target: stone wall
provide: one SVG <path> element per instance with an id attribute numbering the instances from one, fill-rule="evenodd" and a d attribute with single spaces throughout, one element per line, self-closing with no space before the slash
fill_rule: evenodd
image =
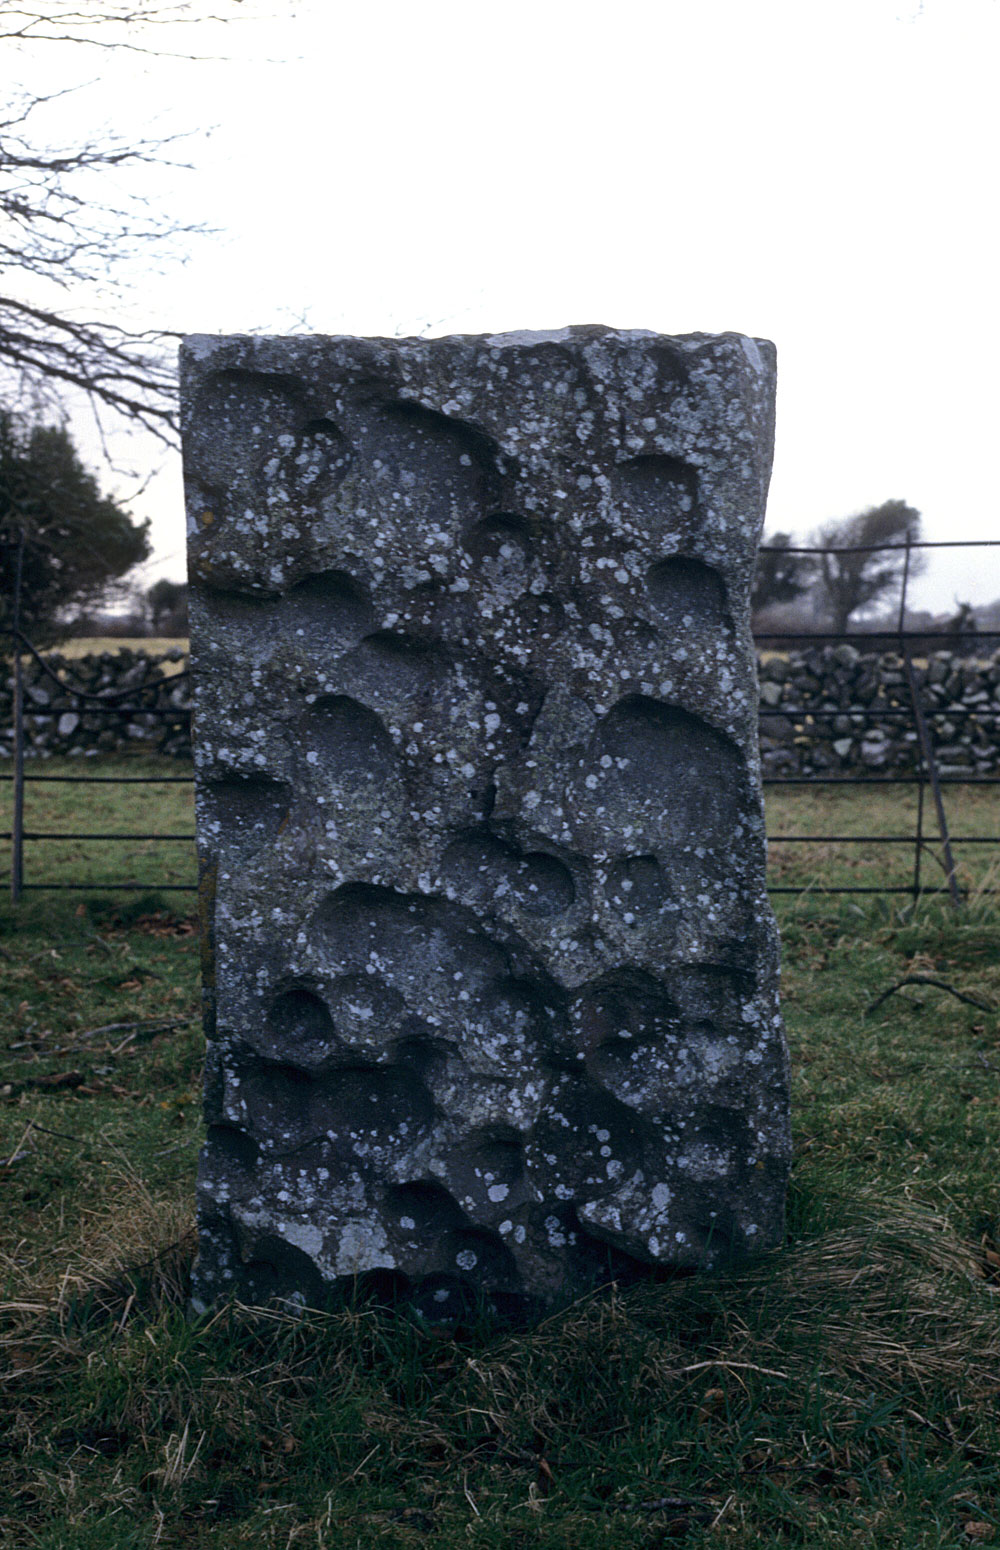
<path id="1" fill-rule="evenodd" d="M 760 666 L 760 745 L 764 775 L 875 775 L 913 772 L 919 749 L 903 658 L 895 652 L 863 652 L 843 643 L 767 656 Z M 991 775 L 1000 769 L 1000 653 L 978 660 L 939 650 L 913 667 L 940 773 L 951 777 Z"/>
<path id="2" fill-rule="evenodd" d="M 917 742 L 901 657 L 893 652 L 860 652 L 847 643 L 776 655 L 767 653 L 760 665 L 762 766 L 766 775 L 907 773 L 915 767 Z M 88 756 L 101 752 L 132 752 L 142 749 L 190 758 L 190 688 L 187 676 L 165 675 L 163 666 L 184 660 L 179 649 L 157 658 L 130 649 L 69 660 L 52 652 L 46 661 L 77 685 L 110 697 L 136 690 L 112 714 L 59 690 L 35 662 L 25 664 L 26 726 L 28 756 Z M 940 650 L 914 667 L 931 735 L 945 775 L 982 775 L 1000 772 L 1000 653 L 975 660 Z M 0 677 L 0 759 L 9 756 L 12 740 L 11 677 Z"/>
<path id="3" fill-rule="evenodd" d="M 142 750 L 190 759 L 190 681 L 186 671 L 176 672 L 176 664 L 184 663 L 184 654 L 179 648 L 155 657 L 130 648 L 69 659 L 58 652 L 46 653 L 45 664 L 57 674 L 61 684 L 34 658 L 25 659 L 23 669 L 26 755 L 45 758 L 55 755 L 78 757 Z M 9 665 L 0 678 L 0 759 L 10 757 L 13 741 L 13 680 Z M 85 690 L 87 699 L 72 690 Z"/>

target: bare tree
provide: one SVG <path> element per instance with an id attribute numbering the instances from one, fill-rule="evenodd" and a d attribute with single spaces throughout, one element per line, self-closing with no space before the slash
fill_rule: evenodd
<path id="1" fill-rule="evenodd" d="M 833 551 L 820 555 L 820 593 L 837 633 L 845 632 L 852 615 L 884 597 L 900 584 L 905 561 L 906 546 L 920 540 L 921 513 L 901 499 L 892 499 L 850 517 L 825 523 L 814 534 L 814 543 Z M 918 551 L 910 557 L 909 573 L 912 577 L 925 567 L 923 553 Z"/>
<path id="2" fill-rule="evenodd" d="M 165 357 L 163 331 L 134 332 L 105 316 L 95 318 L 81 311 L 78 296 L 99 287 L 114 296 L 123 265 L 141 251 L 160 250 L 193 229 L 146 205 L 140 193 L 119 198 L 108 191 L 122 173 L 171 158 L 174 142 L 104 134 L 95 140 L 62 145 L 47 144 L 42 119 L 54 96 L 28 92 L 0 102 L 0 401 L 6 406 L 52 411 L 68 391 L 85 394 L 97 413 L 109 409 L 170 442 L 175 432 L 174 369 Z M 45 6 L 0 0 L 0 59 L 25 44 L 74 44 L 85 50 L 120 49 L 195 58 L 185 47 L 187 25 L 232 17 L 245 0 L 218 0 L 215 9 L 192 0 L 172 4 L 149 0 L 52 0 Z"/>
<path id="3" fill-rule="evenodd" d="M 4 0 L 0 7 L 0 40 L 72 42 L 98 48 L 125 46 L 141 52 L 161 51 L 146 37 L 137 38 L 134 29 L 179 24 L 194 25 L 209 17 L 206 7 L 191 0 L 75 0 L 51 0 L 46 4 L 27 4 L 17 0 Z M 215 19 L 225 19 L 221 13 L 215 12 Z"/>

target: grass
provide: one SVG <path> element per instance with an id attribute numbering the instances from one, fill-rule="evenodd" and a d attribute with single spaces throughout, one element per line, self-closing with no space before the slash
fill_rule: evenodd
<path id="1" fill-rule="evenodd" d="M 766 792 L 767 825 L 769 837 L 769 881 L 771 886 L 809 891 L 825 886 L 911 889 L 914 875 L 913 837 L 917 831 L 919 797 L 915 786 L 767 787 Z M 997 855 L 1000 841 L 1000 803 L 997 785 L 964 786 L 946 784 L 942 792 L 959 884 L 965 891 L 983 888 Z M 924 789 L 922 831 L 926 841 L 921 858 L 921 889 L 944 889 L 947 878 L 931 790 Z M 782 843 L 783 835 L 854 836 L 863 843 L 828 840 L 813 844 Z M 886 843 L 889 836 L 905 838 L 906 843 Z"/>
<path id="2" fill-rule="evenodd" d="M 793 1064 L 796 1153 L 786 1247 L 738 1275 L 669 1280 L 597 1294 L 525 1333 L 497 1332 L 480 1323 L 440 1336 L 356 1297 L 320 1314 L 226 1307 L 198 1320 L 186 1314 L 200 1082 L 196 940 L 184 895 L 29 895 L 16 911 L 0 906 L 0 1256 L 0 1544 L 49 1550 L 166 1547 L 538 1547 L 543 1550 L 646 1546 L 938 1547 L 1000 1542 L 1000 1026 L 1000 921 L 983 863 L 973 879 L 981 891 L 957 914 L 941 902 L 781 896 L 785 1007 Z M 787 793 L 770 821 L 843 832 L 900 821 L 898 793 Z M 186 787 L 121 787 L 127 800 L 190 800 Z M 988 823 L 990 791 L 954 820 Z M 31 868 L 57 865 L 57 847 L 39 847 Z M 840 875 L 835 855 L 811 863 L 819 876 Z M 181 820 L 176 808 L 147 825 L 161 829 Z"/>
<path id="3" fill-rule="evenodd" d="M 174 888 L 194 885 L 198 873 L 193 841 L 146 839 L 144 835 L 193 835 L 194 821 L 190 763 L 172 758 L 140 755 L 86 759 L 53 758 L 26 761 L 24 821 L 26 834 L 81 834 L 114 833 L 136 837 L 112 841 L 89 839 L 49 840 L 25 839 L 24 878 L 27 893 L 35 886 L 70 882 L 111 891 Z M 0 832 L 10 831 L 11 783 L 0 783 Z M 10 874 L 10 843 L 0 838 L 0 872 Z M 90 777 L 88 785 L 64 784 L 52 777 Z M 117 784 L 117 778 L 139 776 L 156 783 Z"/>
<path id="4" fill-rule="evenodd" d="M 137 755 L 117 758 L 31 760 L 27 767 L 25 826 L 28 833 L 132 832 L 135 840 L 27 841 L 25 852 L 26 887 L 71 880 L 112 889 L 122 883 L 143 888 L 194 884 L 197 868 L 192 844 L 142 839 L 143 833 L 185 834 L 194 832 L 193 797 L 190 785 L 63 785 L 43 777 L 94 775 L 110 780 L 120 775 L 190 776 L 190 766 L 175 759 Z M 914 787 L 869 785 L 862 788 L 772 786 L 767 789 L 767 817 L 770 840 L 769 881 L 777 888 L 812 892 L 824 886 L 911 888 L 913 879 L 918 797 Z M 960 885 L 968 892 L 990 885 L 988 877 L 1000 845 L 1000 807 L 996 786 L 963 787 L 956 785 L 945 788 L 945 803 Z M 924 889 L 944 888 L 947 879 L 930 791 L 924 793 L 922 875 Z M 784 835 L 863 837 L 863 843 L 828 840 L 806 844 L 784 842 Z M 0 831 L 9 830 L 10 783 L 0 784 Z M 9 872 L 9 843 L 0 839 L 0 875 Z M 884 843 L 887 836 L 908 837 L 906 844 Z"/>

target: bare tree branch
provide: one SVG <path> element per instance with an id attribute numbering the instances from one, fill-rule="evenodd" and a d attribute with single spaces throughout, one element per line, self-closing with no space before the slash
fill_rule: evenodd
<path id="1" fill-rule="evenodd" d="M 66 393 L 85 395 L 99 424 L 101 410 L 126 418 L 170 444 L 176 439 L 174 367 L 164 348 L 175 337 L 164 331 L 130 331 L 119 323 L 82 315 L 82 307 L 65 299 L 98 292 L 117 305 L 124 297 L 127 268 L 138 257 L 163 261 L 180 255 L 182 241 L 204 228 L 182 224 L 143 197 L 140 180 L 128 181 L 147 166 L 185 166 L 174 158 L 183 136 L 132 139 L 114 132 L 61 145 L 46 142 L 43 110 L 70 92 L 18 93 L 0 101 L 0 406 L 24 412 L 63 415 Z M 164 46 L 178 31 L 186 39 L 191 26 L 249 15 L 255 0 L 94 0 L 53 0 L 37 5 L 0 0 L 0 51 L 39 44 L 75 44 L 194 60 L 205 57 L 195 51 L 174 53 Z M 154 39 L 143 42 L 146 29 L 156 29 Z"/>
<path id="2" fill-rule="evenodd" d="M 0 0 L 0 42 L 75 44 L 97 49 L 123 49 L 133 53 L 185 59 L 205 58 L 197 51 L 179 52 L 142 44 L 129 34 L 141 28 L 191 28 L 205 22 L 228 22 L 234 18 L 229 7 L 247 4 L 247 0 L 230 0 L 220 9 L 206 10 L 194 0 L 168 0 L 167 4 L 154 0 L 142 0 L 134 5 L 119 0 L 101 0 L 100 9 L 52 0 L 46 6 L 27 6 Z"/>

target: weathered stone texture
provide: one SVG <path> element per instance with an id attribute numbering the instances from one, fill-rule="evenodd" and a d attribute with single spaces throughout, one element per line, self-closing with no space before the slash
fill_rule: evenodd
<path id="1" fill-rule="evenodd" d="M 448 1315 L 470 1286 L 506 1302 L 552 1303 L 605 1275 L 644 1265 L 706 1267 L 779 1240 L 789 1153 L 786 1063 L 777 997 L 777 941 L 766 894 L 748 595 L 771 463 L 773 347 L 738 335 L 673 337 L 586 327 L 550 333 L 432 340 L 190 338 L 182 355 L 209 1049 L 196 1296 L 320 1295 L 336 1278 L 380 1271 L 409 1284 L 420 1305 Z"/>

